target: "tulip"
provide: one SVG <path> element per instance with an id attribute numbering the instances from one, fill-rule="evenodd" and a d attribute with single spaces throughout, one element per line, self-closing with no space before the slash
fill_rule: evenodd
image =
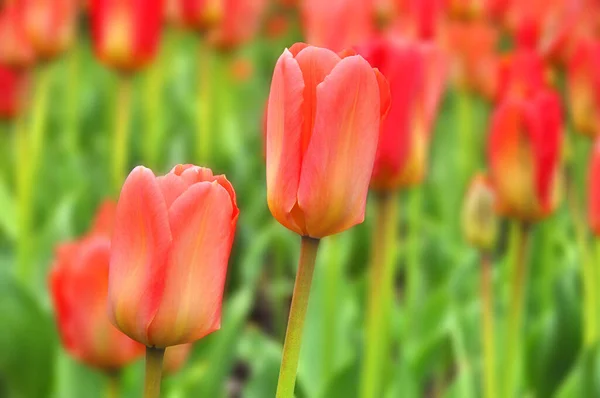
<path id="1" fill-rule="evenodd" d="M 180 345 L 168 347 L 165 351 L 164 362 L 163 370 L 166 375 L 171 375 L 179 371 L 185 364 L 189 356 L 190 352 L 192 348 L 192 344 L 184 344 Z"/>
<path id="2" fill-rule="evenodd" d="M 541 90 L 527 99 L 511 98 L 505 100 L 497 107 L 492 117 L 488 151 L 491 177 L 497 193 L 501 213 L 525 222 L 532 222 L 547 217 L 556 207 L 558 199 L 557 194 L 557 180 L 559 169 L 562 124 L 560 103 L 556 94 L 548 90 Z"/>
<path id="3" fill-rule="evenodd" d="M 308 44 L 328 48 L 334 51 L 340 51 L 359 44 L 370 38 L 375 31 L 375 15 L 376 11 L 372 0 L 332 0 L 328 1 L 318 0 L 301 0 L 301 8 L 303 31 Z"/>
<path id="4" fill-rule="evenodd" d="M 402 36 L 406 36 L 414 38 L 418 40 L 433 40 L 438 36 L 445 9 L 445 5 L 443 0 L 402 0 L 397 2 L 397 17 L 392 29 L 401 33 Z"/>
<path id="5" fill-rule="evenodd" d="M 591 137 L 595 137 L 600 131 L 600 41 L 596 40 L 582 40 L 578 45 L 568 64 L 568 95 L 571 111 L 571 115 L 576 131 Z"/>
<path id="6" fill-rule="evenodd" d="M 388 116 L 381 124 L 379 141 L 371 181 L 371 187 L 377 190 L 392 190 L 418 184 L 424 179 L 428 161 L 428 148 L 438 107 L 445 85 L 446 68 L 447 62 L 443 53 L 433 44 L 385 38 L 375 40 L 364 46 L 359 48 L 359 52 L 375 67 L 381 71 L 389 82 L 392 101 Z"/>
<path id="7" fill-rule="evenodd" d="M 498 69 L 496 100 L 501 101 L 507 97 L 520 98 L 528 98 L 532 96 L 541 89 L 548 88 L 547 70 L 544 61 L 539 54 L 532 50 L 519 49 L 510 54 L 501 60 Z"/>
<path id="8" fill-rule="evenodd" d="M 196 29 L 200 31 L 205 31 L 219 23 L 223 17 L 224 13 L 224 4 L 225 0 L 172 0 L 169 8 L 172 19 L 189 28 Z"/>
<path id="9" fill-rule="evenodd" d="M 35 61 L 35 53 L 32 45 L 26 34 L 24 20 L 24 10 L 23 3 L 19 2 L 15 2 L 0 8 L 0 64 L 14 68 L 24 69 L 32 65 Z"/>
<path id="10" fill-rule="evenodd" d="M 23 75 L 10 69 L 0 66 L 0 120 L 11 120 L 15 118 L 19 112 L 22 106 L 22 93 L 24 90 L 25 80 Z"/>
<path id="11" fill-rule="evenodd" d="M 495 205 L 495 193 L 490 181 L 485 175 L 477 174 L 472 181 L 465 198 L 462 213 L 462 223 L 463 231 L 466 241 L 475 247 L 483 251 L 488 251 L 492 249 L 496 241 L 498 222 Z"/>
<path id="12" fill-rule="evenodd" d="M 92 31 L 95 53 L 102 62 L 111 67 L 124 72 L 130 72 L 140 69 L 152 61 L 156 54 L 160 39 L 161 27 L 163 19 L 163 0 L 91 0 L 91 17 Z"/>
<path id="13" fill-rule="evenodd" d="M 590 228 L 593 233 L 596 237 L 600 237 L 600 141 L 597 141 L 594 146 L 593 152 L 591 157 L 588 176 L 589 178 L 588 188 L 589 186 L 588 203 L 588 217 Z"/>
<path id="14" fill-rule="evenodd" d="M 77 11 L 77 6 L 75 0 L 23 0 L 24 4 L 25 20 L 25 28 L 28 36 L 38 56 L 43 59 L 50 59 L 65 51 L 72 44 L 75 34 Z"/>
<path id="15" fill-rule="evenodd" d="M 222 18 L 219 22 L 209 34 L 209 39 L 210 43 L 219 48 L 228 49 L 236 47 L 247 42 L 252 38 L 259 28 L 261 19 L 268 4 L 268 0 L 221 0 L 224 4 Z"/>
<path id="16" fill-rule="evenodd" d="M 60 245 L 56 253 L 56 258 L 50 276 L 50 286 L 61 339 L 66 350 L 77 359 L 90 366 L 112 373 L 141 357 L 144 352 L 144 346 L 132 340 L 113 326 L 106 313 L 110 251 L 110 237 L 106 230 L 93 230 L 90 234 L 76 241 Z"/>
<path id="17" fill-rule="evenodd" d="M 376 150 L 381 116 L 386 114 L 389 104 L 389 89 L 382 75 L 376 71 L 360 56 L 341 57 L 328 49 L 296 44 L 280 57 L 275 68 L 268 105 L 266 161 L 267 165 L 267 199 L 272 214 L 281 224 L 300 235 L 320 238 L 341 232 L 363 221 L 368 187 Z"/>

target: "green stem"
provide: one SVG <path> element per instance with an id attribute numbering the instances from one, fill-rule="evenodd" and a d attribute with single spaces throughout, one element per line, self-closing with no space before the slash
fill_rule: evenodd
<path id="1" fill-rule="evenodd" d="M 383 375 L 390 359 L 389 334 L 390 324 L 390 315 L 393 301 L 394 269 L 394 260 L 396 236 L 396 224 L 398 209 L 398 196 L 396 192 L 377 193 L 376 200 L 376 221 L 373 235 L 369 283 L 368 301 L 364 347 L 365 348 L 361 384 L 361 397 L 367 398 L 382 396 Z"/>
<path id="2" fill-rule="evenodd" d="M 145 377 L 144 390 L 144 398 L 160 398 L 160 391 L 162 376 L 162 372 L 165 349 L 161 348 L 146 347 Z"/>
<path id="3" fill-rule="evenodd" d="M 120 393 L 120 374 L 117 370 L 117 372 L 112 372 L 108 374 L 107 383 L 107 392 L 106 394 L 107 398 L 119 398 L 121 394 Z"/>
<path id="4" fill-rule="evenodd" d="M 419 234 L 421 210 L 422 187 L 415 187 L 409 193 L 407 215 L 408 219 L 406 249 L 406 307 L 408 311 L 409 317 L 407 321 L 408 332 L 412 334 L 418 332 L 417 327 L 419 323 L 419 307 L 421 291 L 422 273 L 419 264 L 421 238 Z"/>
<path id="5" fill-rule="evenodd" d="M 509 311 L 507 325 L 507 355 L 505 365 L 505 384 L 506 392 L 505 397 L 511 397 L 516 396 L 518 385 L 517 377 L 520 372 L 521 360 L 520 356 L 521 350 L 521 332 L 523 320 L 523 314 L 525 302 L 524 298 L 525 292 L 527 273 L 527 264 L 526 260 L 528 243 L 530 236 L 529 226 L 522 222 L 518 222 L 513 228 L 512 232 L 515 236 L 513 241 L 516 245 L 516 253 L 512 266 L 511 273 L 510 298 Z"/>
<path id="6" fill-rule="evenodd" d="M 52 67 L 49 63 L 38 67 L 36 79 L 35 96 L 33 100 L 32 119 L 28 129 L 19 122 L 17 127 L 19 154 L 19 158 L 16 177 L 18 196 L 18 231 L 17 262 L 17 277 L 26 284 L 31 278 L 32 252 L 31 247 L 33 234 L 32 227 L 32 222 L 34 211 L 34 201 L 33 188 L 36 181 L 45 140 L 45 129 L 47 120 L 48 102 L 52 79 Z"/>
<path id="7" fill-rule="evenodd" d="M 493 282 L 492 276 L 492 263 L 489 254 L 483 254 L 481 260 L 481 297 L 482 311 L 482 336 L 484 359 L 484 384 L 485 398 L 495 398 L 496 394 L 496 386 L 495 379 L 496 375 L 495 364 L 495 349 L 494 326 Z"/>
<path id="8" fill-rule="evenodd" d="M 196 142 L 197 160 L 199 164 L 206 165 L 211 165 L 212 144 L 211 139 L 213 134 L 212 129 L 212 112 L 211 105 L 214 100 L 212 97 L 212 81 L 213 77 L 212 72 L 213 55 L 209 46 L 200 40 L 199 44 L 198 67 L 198 82 L 199 86 L 198 95 L 197 131 Z"/>
<path id="9" fill-rule="evenodd" d="M 132 82 L 129 76 L 120 76 L 118 86 L 116 116 L 113 146 L 112 179 L 114 193 L 117 195 L 125 178 L 127 163 L 129 128 L 131 115 L 132 97 Z"/>
<path id="10" fill-rule="evenodd" d="M 283 354 L 276 395 L 277 398 L 292 398 L 294 395 L 294 390 L 302 337 L 304 323 L 309 299 L 311 283 L 319 244 L 320 240 L 302 236 L 301 249 L 298 270 L 295 283 L 283 350 Z"/>
<path id="11" fill-rule="evenodd" d="M 79 105 L 78 100 L 79 84 L 80 80 L 79 71 L 79 49 L 75 42 L 66 59 L 68 77 L 66 78 L 67 82 L 66 87 L 66 105 L 64 111 L 64 121 L 66 148 L 71 154 L 76 154 L 78 143 L 78 113 Z"/>
<path id="12" fill-rule="evenodd" d="M 342 269 L 340 243 L 340 236 L 332 236 L 327 243 L 326 250 L 327 259 L 325 263 L 325 295 L 322 324 L 323 342 L 323 362 L 322 366 L 323 376 L 323 380 L 329 381 L 333 373 L 333 360 L 335 352 L 336 332 L 337 319 L 339 312 L 338 301 L 339 303 L 339 293 L 342 276 Z"/>
<path id="13" fill-rule="evenodd" d="M 473 146 L 473 116 L 471 99 L 469 94 L 466 90 L 457 92 L 457 114 L 459 138 L 459 160 L 458 164 L 460 168 L 459 172 L 463 183 L 465 185 L 472 172 L 471 170 L 473 166 L 473 153 L 475 152 Z"/>

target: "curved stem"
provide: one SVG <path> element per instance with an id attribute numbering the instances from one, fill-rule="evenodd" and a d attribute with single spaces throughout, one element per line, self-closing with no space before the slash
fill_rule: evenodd
<path id="1" fill-rule="evenodd" d="M 122 184 L 125 178 L 127 163 L 127 156 L 130 116 L 131 118 L 132 92 L 132 83 L 129 76 L 121 76 L 118 85 L 118 97 L 116 103 L 116 122 L 114 134 L 113 149 L 112 176 L 113 189 L 115 194 L 119 192 Z"/>
<path id="2" fill-rule="evenodd" d="M 512 232 L 515 236 L 513 241 L 516 246 L 516 251 L 511 271 L 510 300 L 507 328 L 507 355 L 505 365 L 505 386 L 506 390 L 505 397 L 513 397 L 517 392 L 517 376 L 520 372 L 521 360 L 519 354 L 521 351 L 521 333 L 523 313 L 525 301 L 524 296 L 526 284 L 527 272 L 527 265 L 526 260 L 528 243 L 530 235 L 529 225 L 521 222 L 513 226 Z"/>
<path id="3" fill-rule="evenodd" d="M 376 200 L 376 223 L 373 235 L 369 283 L 368 303 L 364 344 L 364 359 L 363 364 L 360 396 L 366 398 L 382 396 L 382 379 L 390 358 L 389 335 L 390 322 L 389 322 L 393 299 L 395 240 L 396 242 L 396 224 L 398 209 L 398 197 L 396 192 L 377 193 Z"/>
<path id="4" fill-rule="evenodd" d="M 484 360 L 484 390 L 486 398 L 495 398 L 496 394 L 495 372 L 495 349 L 494 326 L 493 282 L 492 275 L 492 263 L 489 254 L 483 254 L 481 260 L 481 288 L 482 320 L 482 336 Z"/>
<path id="5" fill-rule="evenodd" d="M 319 244 L 320 240 L 302 236 L 301 249 L 299 263 L 294 289 L 284 344 L 283 353 L 276 395 L 277 398 L 292 398 L 294 395 L 294 390 L 302 337 L 304 323 L 309 299 L 311 283 Z"/>
<path id="6" fill-rule="evenodd" d="M 144 398 L 160 398 L 160 391 L 162 376 L 162 371 L 165 348 L 160 348 L 146 347 L 145 377 L 144 392 Z"/>
<path id="7" fill-rule="evenodd" d="M 119 398 L 120 396 L 120 374 L 117 370 L 117 372 L 113 372 L 108 374 L 107 385 L 107 392 L 106 394 L 107 398 Z"/>
<path id="8" fill-rule="evenodd" d="M 198 82 L 199 86 L 198 93 L 197 131 L 196 140 L 196 155 L 198 163 L 204 165 L 210 165 L 212 145 L 211 141 L 212 133 L 212 113 L 211 105 L 214 100 L 212 97 L 212 57 L 211 48 L 200 40 L 199 44 L 198 63 Z"/>

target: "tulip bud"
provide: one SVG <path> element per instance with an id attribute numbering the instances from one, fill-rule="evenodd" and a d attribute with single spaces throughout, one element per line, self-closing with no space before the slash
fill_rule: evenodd
<path id="1" fill-rule="evenodd" d="M 568 67 L 568 97 L 570 106 L 571 116 L 576 131 L 591 137 L 595 137 L 599 133 L 600 125 L 600 41 L 596 40 L 585 40 L 578 43 L 574 53 L 569 62 Z"/>
<path id="2" fill-rule="evenodd" d="M 17 115 L 21 108 L 22 104 L 25 81 L 24 75 L 7 68 L 0 66 L 0 120 L 11 120 Z"/>
<path id="3" fill-rule="evenodd" d="M 435 44 L 389 39 L 377 39 L 359 48 L 359 52 L 369 61 L 372 66 L 379 69 L 387 79 L 390 85 L 391 105 L 389 113 L 381 125 L 379 140 L 371 181 L 371 188 L 378 190 L 393 190 L 403 187 L 419 184 L 425 177 L 428 163 L 428 151 L 432 128 L 437 114 L 437 109 L 444 89 L 447 66 L 447 58 Z"/>
<path id="4" fill-rule="evenodd" d="M 559 165 L 560 157 L 562 121 L 560 103 L 557 95 L 549 90 L 541 90 L 528 99 L 508 98 L 499 105 L 492 116 L 488 150 L 491 178 L 496 191 L 501 213 L 511 217 L 530 222 L 539 220 L 549 215 L 556 207 L 557 201 Z"/>
<path id="5" fill-rule="evenodd" d="M 173 0 L 170 7 L 172 19 L 188 27 L 201 31 L 205 31 L 220 23 L 224 16 L 225 0 Z"/>
<path id="6" fill-rule="evenodd" d="M 35 55 L 33 47 L 29 39 L 26 34 L 23 3 L 19 2 L 14 2 L 9 5 L 7 5 L 0 9 L 0 64 L 13 68 L 23 69 L 32 65 L 35 61 Z"/>
<path id="7" fill-rule="evenodd" d="M 157 177 L 148 168 L 138 167 L 133 170 L 124 183 L 117 206 L 117 214 L 113 236 L 109 280 L 109 314 L 115 326 L 134 339 L 150 347 L 163 348 L 195 341 L 220 328 L 222 299 L 228 261 L 234 236 L 239 211 L 237 207 L 233 188 L 224 176 L 213 176 L 211 170 L 190 165 L 178 165 L 165 176 Z"/>
<path id="8" fill-rule="evenodd" d="M 591 231 L 596 237 L 600 237 L 600 141 L 597 140 L 594 146 L 590 161 L 588 179 L 589 177 L 588 184 L 589 189 L 588 198 L 588 219 Z"/>
<path id="9" fill-rule="evenodd" d="M 189 356 L 190 352 L 192 348 L 192 344 L 181 344 L 183 345 L 171 346 L 166 349 L 164 357 L 163 370 L 166 375 L 171 375 L 179 371 L 185 364 Z"/>
<path id="10" fill-rule="evenodd" d="M 368 187 L 376 151 L 381 117 L 386 114 L 389 106 L 389 88 L 383 76 L 361 57 L 355 55 L 342 58 L 328 49 L 296 44 L 280 57 L 275 67 L 268 104 L 266 157 L 267 169 L 267 196 L 269 207 L 274 217 L 287 228 L 301 235 L 319 238 L 341 232 L 363 221 Z"/>
<path id="11" fill-rule="evenodd" d="M 506 98 L 510 97 L 517 98 L 528 98 L 534 95 L 538 91 L 547 87 L 547 71 L 543 59 L 535 51 L 522 49 L 510 54 L 501 61 L 498 73 L 497 101 L 501 101 Z"/>
<path id="12" fill-rule="evenodd" d="M 77 6 L 74 0 L 23 0 L 25 5 L 25 28 L 28 36 L 38 56 L 43 59 L 50 59 L 65 51 L 72 44 L 75 33 L 77 10 Z"/>
<path id="13" fill-rule="evenodd" d="M 58 327 L 63 345 L 70 354 L 85 364 L 106 371 L 115 371 L 141 357 L 144 352 L 144 346 L 134 341 L 115 328 L 110 322 L 106 312 L 109 262 L 110 254 L 110 238 L 105 232 L 92 232 L 91 234 L 77 241 L 60 245 L 56 254 L 56 258 L 50 276 L 50 287 L 56 314 Z"/>
<path id="14" fill-rule="evenodd" d="M 257 31 L 260 25 L 261 19 L 268 4 L 267 0 L 222 0 L 224 4 L 224 12 L 222 18 L 209 33 L 209 41 L 218 48 L 227 49 L 236 47 L 245 43 L 251 39 Z"/>
<path id="15" fill-rule="evenodd" d="M 154 58 L 159 44 L 163 17 L 163 0 L 148 0 L 144 1 L 130 0 L 91 0 L 91 18 L 94 47 L 97 57 L 108 66 L 124 72 L 131 72 L 146 66 Z"/>
<path id="16" fill-rule="evenodd" d="M 496 241 L 498 222 L 495 206 L 495 194 L 492 186 L 486 176 L 477 174 L 471 183 L 463 204 L 462 217 L 462 224 L 464 236 L 468 243 L 481 250 L 487 251 L 492 249 Z"/>

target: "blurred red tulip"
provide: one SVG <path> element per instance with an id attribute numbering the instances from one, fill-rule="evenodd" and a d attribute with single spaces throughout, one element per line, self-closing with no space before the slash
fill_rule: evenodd
<path id="1" fill-rule="evenodd" d="M 152 61 L 156 54 L 160 40 L 163 17 L 163 0 L 91 0 L 91 18 L 92 30 L 95 52 L 98 58 L 107 65 L 121 71 L 129 72 L 137 70 L 145 66 Z"/>
<path id="2" fill-rule="evenodd" d="M 190 352 L 192 348 L 192 344 L 180 344 L 182 345 L 172 346 L 167 348 L 164 357 L 163 370 L 166 375 L 171 375 L 179 371 L 185 364 L 189 356 Z"/>
<path id="3" fill-rule="evenodd" d="M 387 112 L 389 105 L 389 87 L 384 77 L 359 56 L 349 56 L 343 59 L 331 50 L 299 44 L 283 52 L 276 65 L 272 82 L 268 106 L 266 163 L 267 161 L 267 195 L 269 207 L 274 217 L 287 228 L 301 235 L 319 238 L 341 232 L 363 221 L 368 187 L 376 151 L 381 117 Z"/>
<path id="4" fill-rule="evenodd" d="M 597 140 L 592 153 L 589 167 L 588 182 L 589 191 L 588 198 L 588 219 L 591 230 L 596 237 L 600 237 L 600 141 Z"/>
<path id="5" fill-rule="evenodd" d="M 453 18 L 463 20 L 478 20 L 484 17 L 487 13 L 490 1 L 488 0 L 446 0 L 446 6 L 449 15 Z"/>
<path id="6" fill-rule="evenodd" d="M 174 20 L 188 27 L 202 31 L 208 30 L 216 25 L 222 20 L 224 13 L 224 0 L 169 0 L 169 4 L 168 8 Z"/>
<path id="7" fill-rule="evenodd" d="M 22 2 L 15 2 L 0 8 L 0 64 L 13 68 L 25 68 L 31 66 L 35 61 L 35 53 L 31 42 L 27 36 L 25 29 L 24 16 L 24 8 Z"/>
<path id="8" fill-rule="evenodd" d="M 164 347 L 193 342 L 220 328 L 222 299 L 228 260 L 233 240 L 239 211 L 237 207 L 233 188 L 223 175 L 213 176 L 211 170 L 190 165 L 178 165 L 165 176 L 156 177 L 151 170 L 143 167 L 135 168 L 124 183 L 117 206 L 117 214 L 113 236 L 109 281 L 109 314 L 114 324 L 126 334 L 149 347 Z"/>
<path id="9" fill-rule="evenodd" d="M 491 177 L 498 196 L 499 208 L 502 214 L 529 222 L 538 220 L 549 215 L 557 205 L 557 182 L 560 158 L 562 121 L 560 101 L 556 94 L 548 90 L 540 90 L 527 98 L 507 98 L 497 108 L 492 117 L 488 151 Z"/>
<path id="10" fill-rule="evenodd" d="M 307 43 L 317 46 L 328 48 L 334 51 L 340 51 L 362 43 L 369 39 L 375 32 L 375 23 L 376 13 L 374 0 L 301 0 L 302 21 L 304 33 Z"/>
<path id="11" fill-rule="evenodd" d="M 144 353 L 144 346 L 134 341 L 122 333 L 111 324 L 106 312 L 107 302 L 110 249 L 110 236 L 99 231 L 91 233 L 80 240 L 60 245 L 56 253 L 56 259 L 51 272 L 49 281 L 61 339 L 66 350 L 77 359 L 86 364 L 107 371 L 115 371 L 141 357 Z"/>
<path id="12" fill-rule="evenodd" d="M 445 10 L 445 5 L 443 0 L 396 0 L 397 18 L 393 29 L 401 33 L 402 35 L 424 40 L 432 40 L 437 37 L 441 23 Z"/>
<path id="13" fill-rule="evenodd" d="M 541 89 L 548 87 L 547 77 L 548 75 L 544 61 L 539 54 L 532 50 L 523 49 L 519 49 L 503 58 L 499 63 L 496 99 L 500 101 L 508 97 L 527 98 Z"/>
<path id="14" fill-rule="evenodd" d="M 268 4 L 267 0 L 222 0 L 224 12 L 220 21 L 209 33 L 209 41 L 214 45 L 220 48 L 232 48 L 244 44 L 252 38 L 258 30 L 262 18 Z"/>
<path id="15" fill-rule="evenodd" d="M 43 59 L 50 59 L 58 55 L 68 49 L 72 43 L 74 38 L 77 18 L 77 3 L 73 0 L 22 0 L 24 5 L 25 15 L 25 26 L 26 32 L 38 56 Z"/>
<path id="16" fill-rule="evenodd" d="M 583 40 L 579 42 L 568 64 L 568 96 L 570 107 L 571 115 L 576 131 L 592 137 L 596 136 L 600 131 L 600 40 Z"/>
<path id="17" fill-rule="evenodd" d="M 447 67 L 446 57 L 434 43 L 413 42 L 399 39 L 381 38 L 359 48 L 359 53 L 365 57 L 372 65 L 380 70 L 389 81 L 391 96 L 391 107 L 387 118 L 382 122 L 379 141 L 371 182 L 372 188 L 380 190 L 391 190 L 420 183 L 425 176 L 428 162 L 428 150 L 433 124 L 437 115 L 437 108 L 444 90 Z"/>
<path id="18" fill-rule="evenodd" d="M 16 117 L 22 106 L 23 94 L 25 82 L 25 75 L 16 71 L 0 66 L 0 120 L 10 120 Z"/>

